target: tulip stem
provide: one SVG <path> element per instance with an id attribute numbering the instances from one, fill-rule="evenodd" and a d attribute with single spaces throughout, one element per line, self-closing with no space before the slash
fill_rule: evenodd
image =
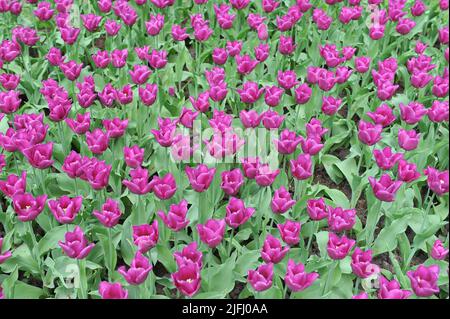
<path id="1" fill-rule="evenodd" d="M 227 257 L 229 257 L 231 253 L 233 243 L 234 235 L 234 228 L 232 228 L 231 231 L 231 233 L 227 249 Z"/>
<path id="2" fill-rule="evenodd" d="M 357 295 L 359 287 L 361 281 L 360 277 L 357 277 L 354 288 L 353 295 Z"/>
<path id="3" fill-rule="evenodd" d="M 289 298 L 288 297 L 288 287 L 286 283 L 285 282 L 283 293 L 283 299 L 291 299 Z"/>
<path id="4" fill-rule="evenodd" d="M 86 264 L 84 259 L 78 259 L 77 261 L 79 269 L 79 281 L 78 298 L 81 299 L 88 299 L 87 290 L 87 283 L 86 268 Z"/>
<path id="5" fill-rule="evenodd" d="M 109 256 L 108 260 L 111 260 L 111 256 L 113 255 L 113 250 L 115 250 L 114 244 L 113 242 L 112 231 L 110 227 L 108 227 L 108 238 L 109 252 Z M 108 277 L 110 282 L 112 282 L 112 276 L 114 269 L 113 270 L 113 265 L 110 264 L 108 268 Z"/>
<path id="6" fill-rule="evenodd" d="M 313 227 L 314 231 L 311 235 L 308 240 L 306 251 L 308 255 L 306 256 L 309 256 L 310 249 L 311 247 L 313 236 L 318 232 L 319 226 L 319 222 L 317 221 L 313 221 Z"/>
<path id="7" fill-rule="evenodd" d="M 326 295 L 329 291 L 330 289 L 330 285 L 334 277 L 334 273 L 336 268 L 338 264 L 338 261 L 333 261 L 333 263 L 329 269 L 327 279 L 322 292 L 322 297 Z"/>
<path id="8" fill-rule="evenodd" d="M 12 152 L 14 159 L 15 163 L 14 167 L 15 166 L 16 173 L 18 177 L 20 177 L 19 170 L 19 161 L 17 157 L 16 152 Z"/>

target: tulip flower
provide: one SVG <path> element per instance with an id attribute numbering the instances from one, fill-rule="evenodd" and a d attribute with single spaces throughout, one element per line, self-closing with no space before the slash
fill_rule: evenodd
<path id="1" fill-rule="evenodd" d="M 375 159 L 377 164 L 381 169 L 385 170 L 389 170 L 393 168 L 396 163 L 403 159 L 403 154 L 401 153 L 392 153 L 392 149 L 389 147 L 385 147 L 384 149 L 380 150 L 373 149 L 373 155 Z"/>
<path id="2" fill-rule="evenodd" d="M 244 182 L 244 178 L 240 169 L 234 169 L 230 171 L 225 171 L 221 173 L 222 183 L 221 181 L 221 186 L 220 186 L 223 191 L 230 196 L 234 196 L 235 195 L 239 192 L 240 187 L 242 186 Z"/>
<path id="3" fill-rule="evenodd" d="M 360 120 L 358 124 L 358 137 L 360 141 L 367 145 L 371 146 L 375 144 L 379 141 L 380 141 L 382 137 L 381 136 L 382 129 L 383 127 L 379 124 L 374 124 Z"/>
<path id="4" fill-rule="evenodd" d="M 288 220 L 283 224 L 278 224 L 277 227 L 280 233 L 281 237 L 284 242 L 290 246 L 294 246 L 298 244 L 300 240 L 300 237 L 301 225 L 299 222 L 295 222 L 290 220 Z"/>
<path id="5" fill-rule="evenodd" d="M 196 168 L 192 168 L 186 165 L 185 172 L 193 189 L 197 192 L 202 192 L 206 191 L 209 187 L 214 177 L 216 169 L 214 168 L 209 168 L 203 164 L 199 164 Z"/>
<path id="6" fill-rule="evenodd" d="M 389 202 L 394 202 L 396 193 L 401 186 L 403 182 L 399 181 L 392 180 L 388 174 L 383 174 L 378 181 L 373 177 L 369 177 L 369 182 L 372 189 L 374 193 L 375 197 L 382 201 Z"/>
<path id="7" fill-rule="evenodd" d="M 95 245 L 94 243 L 89 244 L 82 230 L 79 226 L 76 226 L 73 232 L 67 232 L 65 235 L 65 242 L 59 241 L 58 243 L 68 257 L 75 259 L 82 259 L 86 258 Z"/>
<path id="8" fill-rule="evenodd" d="M 369 297 L 367 293 L 366 292 L 362 292 L 356 295 L 352 296 L 352 299 L 369 299 Z"/>
<path id="9" fill-rule="evenodd" d="M 300 154 L 297 159 L 293 160 L 290 161 L 290 166 L 292 174 L 296 179 L 300 180 L 304 180 L 310 178 L 312 175 L 312 163 L 311 158 L 309 154 Z"/>
<path id="10" fill-rule="evenodd" d="M 170 173 L 167 174 L 161 178 L 161 177 L 155 175 L 150 183 L 150 191 L 152 191 L 155 195 L 155 196 L 161 200 L 165 200 L 169 199 L 176 193 L 177 189 L 176 181 L 175 180 L 174 176 Z"/>
<path id="11" fill-rule="evenodd" d="M 301 137 L 297 136 L 295 132 L 286 129 L 281 132 L 279 139 L 274 139 L 274 143 L 277 148 L 278 152 L 282 154 L 291 154 L 295 151 L 297 146 L 300 142 L 301 141 Z"/>
<path id="12" fill-rule="evenodd" d="M 157 214 L 168 228 L 172 230 L 177 232 L 184 228 L 189 224 L 189 220 L 186 217 L 188 209 L 188 204 L 186 200 L 182 200 L 179 204 L 171 204 L 167 215 L 162 211 L 158 211 Z"/>
<path id="13" fill-rule="evenodd" d="M 24 155 L 32 166 L 36 168 L 43 169 L 50 167 L 55 162 L 51 159 L 53 150 L 53 144 L 54 143 L 50 142 L 46 144 L 37 144 L 23 150 Z"/>
<path id="14" fill-rule="evenodd" d="M 246 207 L 243 201 L 234 197 L 231 197 L 229 202 L 226 208 L 226 215 L 225 220 L 228 225 L 233 228 L 236 228 L 245 223 L 254 213 L 255 209 L 251 207 Z"/>
<path id="15" fill-rule="evenodd" d="M 382 104 L 374 111 L 376 112 L 368 112 L 367 115 L 373 120 L 375 124 L 380 125 L 384 127 L 388 126 L 393 123 L 396 119 L 395 115 L 394 115 L 392 110 L 388 105 L 384 104 Z"/>
<path id="16" fill-rule="evenodd" d="M 138 285 L 142 284 L 146 280 L 149 273 L 153 268 L 151 264 L 145 256 L 139 251 L 137 251 L 132 261 L 128 270 L 127 270 L 125 266 L 118 267 L 118 271 L 130 285 Z"/>
<path id="17" fill-rule="evenodd" d="M 151 225 L 146 224 L 132 227 L 133 231 L 133 239 L 134 243 L 138 248 L 139 251 L 144 254 L 156 245 L 158 241 L 159 236 L 158 227 L 158 221 L 155 219 Z"/>
<path id="18" fill-rule="evenodd" d="M 56 200 L 50 200 L 46 203 L 57 221 L 62 224 L 68 224 L 73 222 L 81 208 L 82 202 L 82 196 L 78 196 L 74 198 L 69 197 L 65 195 Z"/>
<path id="19" fill-rule="evenodd" d="M 356 222 L 356 209 L 344 209 L 340 207 L 332 208 L 334 207 L 328 207 L 328 221 L 329 227 L 332 231 L 339 232 L 346 230 L 351 230 Z"/>
<path id="20" fill-rule="evenodd" d="M 139 148 L 139 146 L 138 145 L 134 145 L 131 147 L 124 147 L 123 151 L 124 155 L 125 162 L 129 168 L 137 168 L 141 166 L 143 161 L 144 153 L 145 152 L 144 148 Z"/>
<path id="21" fill-rule="evenodd" d="M 128 299 L 128 291 L 122 287 L 123 286 L 119 283 L 109 283 L 105 281 L 102 281 L 99 286 L 99 293 L 102 299 Z"/>
<path id="22" fill-rule="evenodd" d="M 34 197 L 29 193 L 17 193 L 12 196 L 12 202 L 14 210 L 17 215 L 19 220 L 23 222 L 31 221 L 35 219 L 43 210 L 45 206 L 45 203 L 47 199 L 47 195 L 42 195 Z"/>
<path id="23" fill-rule="evenodd" d="M 417 269 L 413 271 L 408 271 L 407 274 L 410 280 L 412 289 L 417 296 L 422 297 L 429 297 L 440 292 L 438 284 L 439 274 L 440 270 L 438 265 L 433 265 L 429 266 L 419 265 Z"/>
<path id="24" fill-rule="evenodd" d="M 292 199 L 291 194 L 290 194 L 283 185 L 279 189 L 275 190 L 274 195 L 271 202 L 271 208 L 274 213 L 278 214 L 282 214 L 288 211 L 291 207 L 295 205 L 296 201 Z"/>
<path id="25" fill-rule="evenodd" d="M 411 182 L 417 179 L 421 176 L 419 172 L 417 170 L 417 165 L 413 163 L 410 163 L 402 159 L 398 162 L 398 179 L 404 182 Z"/>
<path id="26" fill-rule="evenodd" d="M 197 265 L 200 270 L 202 267 L 202 259 L 203 255 L 202 252 L 197 249 L 197 243 L 195 242 L 191 242 L 191 243 L 185 246 L 181 251 L 177 251 L 174 253 L 174 257 L 179 268 L 180 268 L 188 264 L 193 263 Z"/>
<path id="27" fill-rule="evenodd" d="M 197 293 L 200 288 L 201 284 L 201 277 L 200 270 L 195 263 L 187 263 L 179 268 L 177 272 L 171 274 L 172 281 L 177 289 L 184 295 L 191 297 Z"/>
<path id="28" fill-rule="evenodd" d="M 446 257 L 449 253 L 449 249 L 446 249 L 441 241 L 442 240 L 437 239 L 434 243 L 431 250 L 430 254 L 433 259 L 438 260 L 445 260 Z M 1 244 L 0 246 L 1 248 Z"/>
<path id="29" fill-rule="evenodd" d="M 14 174 L 9 174 L 6 180 L 6 181 L 1 180 L 0 183 L 0 189 L 3 193 L 4 195 L 10 197 L 11 199 L 14 195 L 18 194 L 22 194 L 25 193 L 26 189 L 26 178 L 27 174 L 26 171 L 23 171 L 20 177 Z"/>
<path id="30" fill-rule="evenodd" d="M 430 189 L 438 195 L 441 196 L 449 192 L 449 172 L 448 170 L 444 171 L 440 171 L 430 166 L 428 166 L 424 171 L 424 173 L 427 177 L 427 184 Z"/>
<path id="31" fill-rule="evenodd" d="M 102 206 L 100 211 L 96 210 L 94 210 L 92 214 L 99 220 L 101 224 L 108 228 L 111 228 L 118 224 L 119 221 L 122 214 L 121 209 L 120 211 L 119 205 L 116 201 L 110 198 L 108 198 L 104 204 Z"/>
<path id="32" fill-rule="evenodd" d="M 275 170 L 271 170 L 269 164 L 262 164 L 258 166 L 258 169 L 255 178 L 256 183 L 260 186 L 266 187 L 272 185 L 278 175 L 280 171 L 279 169 Z"/>
<path id="33" fill-rule="evenodd" d="M 129 180 L 123 180 L 122 184 L 126 186 L 130 191 L 131 192 L 138 195 L 143 195 L 151 191 L 151 186 L 149 180 L 148 170 L 138 167 L 140 168 L 132 169 L 130 172 L 131 179 Z"/>
<path id="34" fill-rule="evenodd" d="M 354 274 L 361 278 L 367 278 L 371 276 L 380 272 L 380 268 L 376 265 L 371 263 L 372 259 L 372 250 L 363 251 L 357 246 L 351 257 L 352 258 L 351 265 L 352 270 Z"/>
<path id="35" fill-rule="evenodd" d="M 414 130 L 405 130 L 400 128 L 398 132 L 398 140 L 399 146 L 406 150 L 406 151 L 410 151 L 416 149 L 418 145 L 420 137 L 420 134 L 418 133 Z"/>
<path id="36" fill-rule="evenodd" d="M 313 284 L 315 280 L 319 277 L 319 273 L 307 273 L 305 270 L 305 266 L 301 263 L 296 264 L 294 260 L 290 259 L 288 263 L 286 274 L 284 280 L 289 289 L 294 292 L 298 292 L 304 290 Z"/>
<path id="37" fill-rule="evenodd" d="M 400 285 L 397 280 L 393 279 L 394 280 L 388 281 L 385 277 L 381 276 L 379 278 L 379 283 L 380 287 L 378 293 L 378 298 L 381 299 L 407 299 L 411 296 L 412 292 L 408 290 L 405 290 L 401 289 Z"/>
<path id="38" fill-rule="evenodd" d="M 275 264 L 280 262 L 285 256 L 288 252 L 289 251 L 289 247 L 282 247 L 280 241 L 276 238 L 272 236 L 269 234 L 264 242 L 261 252 L 261 256 L 263 260 L 267 263 L 273 263 Z"/>
<path id="39" fill-rule="evenodd" d="M 220 244 L 223 239 L 225 231 L 225 220 L 213 219 L 208 219 L 205 224 L 197 224 L 197 230 L 200 236 L 200 240 L 206 244 L 211 248 L 213 248 Z"/>
<path id="40" fill-rule="evenodd" d="M 268 289 L 272 286 L 273 280 L 273 273 L 274 275 L 273 268 L 274 268 L 272 263 L 264 264 L 260 266 L 255 270 L 249 270 L 247 279 L 250 284 L 254 290 L 258 292 L 263 291 Z"/>
<path id="41" fill-rule="evenodd" d="M 356 241 L 348 238 L 344 235 L 340 237 L 335 234 L 331 232 L 329 234 L 329 238 L 327 246 L 327 250 L 329 257 L 335 260 L 340 260 L 346 257 L 354 245 L 355 245 Z"/>

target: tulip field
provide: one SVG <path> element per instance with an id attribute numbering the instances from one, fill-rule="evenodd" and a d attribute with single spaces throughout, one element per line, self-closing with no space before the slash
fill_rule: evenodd
<path id="1" fill-rule="evenodd" d="M 448 299 L 449 209 L 449 0 L 0 0 L 0 299 L 80 299 Z"/>

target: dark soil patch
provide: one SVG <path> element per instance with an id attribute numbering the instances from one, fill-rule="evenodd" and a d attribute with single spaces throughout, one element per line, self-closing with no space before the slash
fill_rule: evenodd
<path id="1" fill-rule="evenodd" d="M 235 285 L 234 289 L 231 291 L 230 296 L 233 299 L 239 299 L 239 296 L 244 289 L 245 288 L 245 284 L 241 282 L 236 282 Z"/>

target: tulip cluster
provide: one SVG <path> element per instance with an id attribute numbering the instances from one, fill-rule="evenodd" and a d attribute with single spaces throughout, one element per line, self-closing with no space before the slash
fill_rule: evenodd
<path id="1" fill-rule="evenodd" d="M 449 52 L 448 1 L 367 0 L 284 1 L 274 0 L 193 0 L 95 0 L 81 5 L 73 0 L 0 0 L 0 249 L 0 299 L 17 297 L 126 299 L 131 298 L 191 297 L 322 298 L 370 299 L 448 298 L 448 288 L 443 286 L 448 276 L 448 190 Z M 76 263 L 79 284 L 72 288 L 60 280 Z M 18 273 L 17 286 L 11 283 Z"/>

